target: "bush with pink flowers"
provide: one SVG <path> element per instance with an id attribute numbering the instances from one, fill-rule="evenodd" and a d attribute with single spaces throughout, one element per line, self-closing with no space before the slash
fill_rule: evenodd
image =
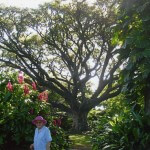
<path id="1" fill-rule="evenodd" d="M 51 149 L 67 149 L 69 144 L 68 143 L 68 139 L 65 133 L 60 126 L 61 124 L 61 120 L 58 120 L 56 124 L 54 122 L 55 117 L 53 115 L 51 110 L 52 110 L 51 106 L 48 102 L 48 91 L 38 92 L 37 89 L 36 84 L 35 82 L 31 82 L 31 84 L 25 83 L 24 76 L 22 72 L 21 71 L 18 75 L 17 73 L 8 75 L 0 74 L 0 129 L 0 149 L 5 150 L 10 149 L 13 147 L 17 150 L 23 150 L 28 149 L 30 144 L 33 142 L 33 138 L 35 126 L 31 123 L 34 118 L 38 115 L 41 115 L 48 121 L 47 126 L 49 126 L 51 131 L 53 140 L 51 145 Z"/>

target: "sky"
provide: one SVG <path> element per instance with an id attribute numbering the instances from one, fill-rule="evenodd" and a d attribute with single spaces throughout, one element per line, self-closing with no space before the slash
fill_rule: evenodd
<path id="1" fill-rule="evenodd" d="M 37 8 L 39 4 L 44 4 L 46 2 L 51 2 L 54 0 L 0 0 L 0 4 L 7 6 L 14 6 L 22 8 L 27 8 L 25 7 L 30 8 Z M 90 3 L 91 3 L 95 1 L 96 0 L 87 0 L 89 4 Z M 65 1 L 71 1 L 69 0 L 62 0 Z"/>
<path id="2" fill-rule="evenodd" d="M 22 8 L 28 7 L 29 8 L 37 8 L 39 4 L 42 4 L 46 2 L 51 2 L 51 0 L 0 0 L 0 4 L 2 4 L 6 6 L 14 6 Z"/>

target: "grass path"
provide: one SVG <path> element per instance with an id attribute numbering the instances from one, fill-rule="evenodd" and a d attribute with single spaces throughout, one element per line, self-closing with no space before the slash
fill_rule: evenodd
<path id="1" fill-rule="evenodd" d="M 74 135 L 70 135 L 69 138 L 71 140 L 72 144 L 71 146 L 72 150 L 91 150 L 92 149 L 91 146 L 90 139 L 90 135 L 86 134 L 72 134 Z"/>

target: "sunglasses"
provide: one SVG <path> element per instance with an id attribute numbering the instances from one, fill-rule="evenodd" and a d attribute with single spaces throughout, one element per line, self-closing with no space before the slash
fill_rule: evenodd
<path id="1" fill-rule="evenodd" d="M 40 121 L 36 121 L 36 124 L 42 124 L 44 122 Z"/>

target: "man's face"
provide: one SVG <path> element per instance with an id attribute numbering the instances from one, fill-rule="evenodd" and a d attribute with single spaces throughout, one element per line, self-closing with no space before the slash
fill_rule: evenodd
<path id="1" fill-rule="evenodd" d="M 44 124 L 43 123 L 42 121 L 36 121 L 36 125 L 38 129 L 42 128 Z"/>

